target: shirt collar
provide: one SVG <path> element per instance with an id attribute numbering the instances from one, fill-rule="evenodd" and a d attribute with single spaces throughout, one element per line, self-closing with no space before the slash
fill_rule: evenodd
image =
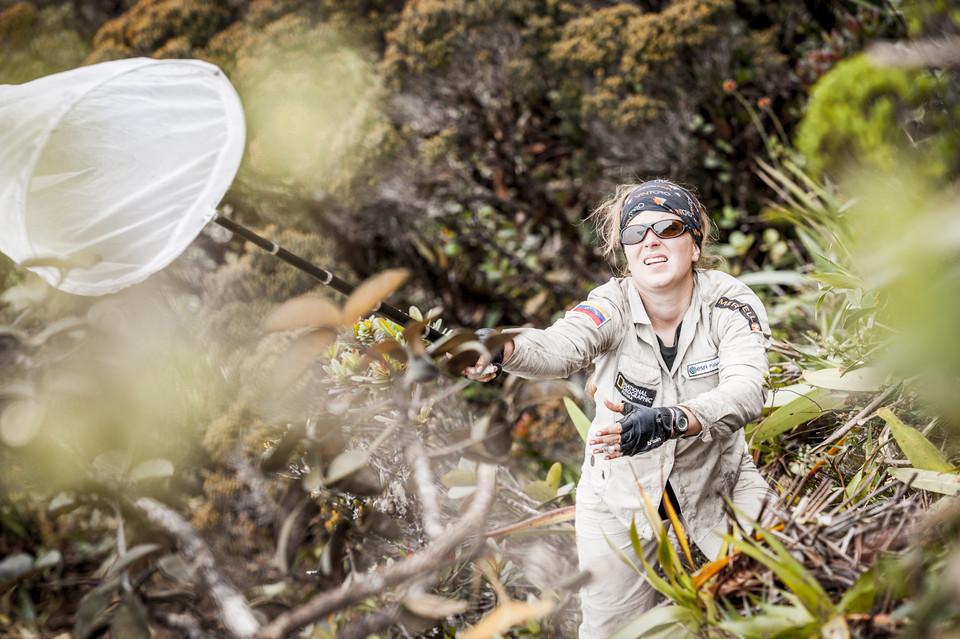
<path id="1" fill-rule="evenodd" d="M 634 324 L 643 324 L 650 325 L 651 321 L 636 287 L 629 276 L 625 278 L 628 290 L 628 296 L 631 318 Z M 684 317 L 684 322 L 695 323 L 694 319 L 691 315 L 691 311 L 694 306 L 699 306 L 699 301 L 701 294 L 701 278 L 698 271 L 694 268 L 694 277 L 693 288 L 691 296 L 691 304 Z M 699 311 L 695 311 L 696 315 L 699 316 Z"/>

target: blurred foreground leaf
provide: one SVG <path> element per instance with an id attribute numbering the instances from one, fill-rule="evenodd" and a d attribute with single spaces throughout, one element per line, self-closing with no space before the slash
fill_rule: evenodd
<path id="1" fill-rule="evenodd" d="M 811 370 L 803 370 L 803 378 L 809 383 L 820 388 L 851 392 L 874 392 L 879 390 L 882 383 L 887 375 L 886 371 L 874 368 L 864 368 L 853 370 L 838 368 Z"/>
<path id="2" fill-rule="evenodd" d="M 42 403 L 31 398 L 11 402 L 0 415 L 0 439 L 6 446 L 17 447 L 26 445 L 37 435 L 44 420 L 45 410 Z"/>
<path id="3" fill-rule="evenodd" d="M 266 332 L 273 332 L 294 329 L 309 326 L 319 326 L 334 327 L 341 324 L 341 311 L 338 306 L 326 298 L 314 296 L 304 296 L 286 302 L 271 312 L 264 322 L 263 327 Z"/>
<path id="4" fill-rule="evenodd" d="M 142 462 L 132 469 L 129 474 L 130 478 L 136 481 L 151 479 L 170 477 L 174 475 L 174 465 L 169 460 L 161 458 L 155 458 Z"/>
<path id="5" fill-rule="evenodd" d="M 352 323 L 376 308 L 378 304 L 403 284 L 409 276 L 409 272 L 404 269 L 389 269 L 368 279 L 358 286 L 345 302 L 342 316 L 346 323 Z"/>
<path id="6" fill-rule="evenodd" d="M 327 473 L 326 482 L 332 484 L 366 467 L 369 460 L 369 454 L 365 451 L 353 449 L 345 451 L 336 457 L 331 463 Z"/>
<path id="7" fill-rule="evenodd" d="M 470 628 L 462 635 L 462 639 L 484 639 L 504 634 L 513 627 L 541 618 L 551 613 L 555 606 L 554 602 L 534 599 L 528 602 L 506 600 L 489 613 L 478 623 Z"/>
<path id="8" fill-rule="evenodd" d="M 421 617 L 428 619 L 442 619 L 446 617 L 462 614 L 469 608 L 469 603 L 463 600 L 453 599 L 427 593 L 415 593 L 405 596 L 402 603 L 406 609 Z"/>

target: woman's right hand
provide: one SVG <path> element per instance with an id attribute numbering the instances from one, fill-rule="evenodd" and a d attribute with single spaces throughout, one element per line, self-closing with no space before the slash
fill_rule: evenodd
<path id="1" fill-rule="evenodd" d="M 493 349 L 490 353 L 481 355 L 474 366 L 465 368 L 461 373 L 469 379 L 482 382 L 489 382 L 498 377 L 502 372 L 502 365 L 512 354 L 514 349 L 512 339 Z M 477 337 L 484 345 L 490 337 L 499 334 L 497 330 L 486 328 L 477 330 Z"/>
<path id="2" fill-rule="evenodd" d="M 474 381 L 489 382 L 498 377 L 502 369 L 500 366 L 491 363 L 482 355 L 475 365 L 464 369 L 462 373 L 465 377 Z"/>

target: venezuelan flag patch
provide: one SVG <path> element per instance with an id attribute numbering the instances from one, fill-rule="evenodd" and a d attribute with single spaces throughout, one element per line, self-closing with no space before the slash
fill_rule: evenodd
<path id="1" fill-rule="evenodd" d="M 609 315 L 600 307 L 594 304 L 588 303 L 581 303 L 572 310 L 572 312 L 582 313 L 591 319 L 597 328 L 609 320 Z"/>

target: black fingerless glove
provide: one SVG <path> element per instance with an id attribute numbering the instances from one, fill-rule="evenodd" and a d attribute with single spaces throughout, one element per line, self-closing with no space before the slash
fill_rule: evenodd
<path id="1" fill-rule="evenodd" d="M 499 377 L 502 372 L 502 368 L 504 353 L 504 347 L 501 345 L 494 350 L 490 352 L 488 364 L 495 366 L 495 377 Z M 485 345 L 488 339 L 500 333 L 497 330 L 489 328 L 481 328 L 475 332 L 479 341 Z"/>
<path id="2" fill-rule="evenodd" d="M 629 456 L 649 451 L 660 446 L 668 440 L 674 432 L 674 426 L 677 408 L 666 407 L 654 408 L 632 404 L 625 402 L 625 415 L 619 421 L 622 428 L 620 446 L 621 453 L 625 456 Z"/>

